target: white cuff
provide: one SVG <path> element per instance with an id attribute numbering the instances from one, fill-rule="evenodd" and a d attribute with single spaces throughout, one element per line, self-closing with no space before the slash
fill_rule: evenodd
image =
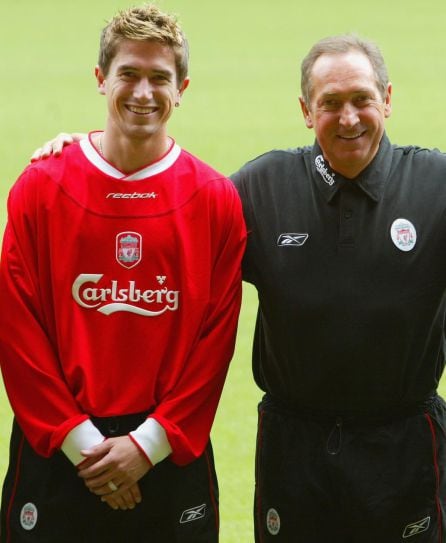
<path id="1" fill-rule="evenodd" d="M 89 418 L 72 429 L 65 438 L 62 444 L 61 449 L 71 462 L 76 466 L 83 462 L 86 458 L 80 454 L 80 451 L 84 449 L 88 449 L 103 442 L 105 438 L 92 422 Z"/>
<path id="2" fill-rule="evenodd" d="M 129 434 L 135 439 L 135 440 L 144 452 L 152 464 L 153 466 L 165 459 L 172 451 L 164 429 L 154 418 L 149 418 L 137 428 Z"/>

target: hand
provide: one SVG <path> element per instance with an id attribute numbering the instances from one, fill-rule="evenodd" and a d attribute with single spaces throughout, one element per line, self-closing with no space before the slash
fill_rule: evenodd
<path id="1" fill-rule="evenodd" d="M 115 497 L 113 493 L 103 496 L 101 499 L 109 505 L 114 510 L 122 509 L 123 510 L 132 509 L 143 500 L 140 491 L 139 486 L 136 482 L 130 489 L 121 496 L 117 496 Z M 98 462 L 104 456 L 96 456 L 94 457 L 86 458 L 79 467 L 79 471 L 84 470 Z"/>
<path id="2" fill-rule="evenodd" d="M 134 509 L 137 504 L 141 503 L 142 499 L 138 483 L 135 483 L 130 489 L 126 491 L 121 495 L 116 495 L 115 492 L 101 497 L 101 501 L 107 503 L 112 509 L 116 510 L 121 509 L 121 510 Z"/>
<path id="3" fill-rule="evenodd" d="M 97 495 L 111 507 L 123 509 L 132 508 L 142 500 L 137 481 L 150 470 L 152 466 L 148 460 L 128 436 L 122 436 L 115 438 L 110 438 L 89 450 L 81 451 L 86 459 L 80 467 L 79 476 L 83 478 L 88 489 Z M 117 490 L 112 487 L 117 486 Z"/>
<path id="4" fill-rule="evenodd" d="M 33 162 L 44 158 L 48 158 L 52 154 L 56 156 L 60 155 L 64 146 L 81 140 L 86 135 L 82 133 L 74 133 L 70 134 L 66 133 L 59 133 L 55 138 L 45 143 L 42 147 L 35 150 L 31 157 L 31 162 Z"/>
<path id="5" fill-rule="evenodd" d="M 120 509 L 124 510 L 129 509 L 133 509 L 137 503 L 140 503 L 142 498 L 140 492 L 138 483 L 129 489 L 128 493 L 125 493 L 121 496 L 114 497 L 113 493 L 103 496 L 101 499 L 107 503 L 112 509 L 116 510 Z M 79 472 L 92 466 L 105 456 L 104 455 L 100 456 L 93 456 L 84 459 L 82 463 L 78 466 Z"/>

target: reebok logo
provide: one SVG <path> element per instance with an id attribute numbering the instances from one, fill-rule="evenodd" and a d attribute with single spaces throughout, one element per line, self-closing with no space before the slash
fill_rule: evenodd
<path id="1" fill-rule="evenodd" d="M 202 504 L 202 505 L 194 507 L 184 511 L 182 514 L 179 522 L 182 524 L 198 520 L 205 517 L 206 511 L 206 504 Z"/>
<path id="2" fill-rule="evenodd" d="M 146 193 L 132 192 L 134 193 L 108 193 L 106 196 L 107 199 L 113 198 L 111 199 L 156 199 L 158 195 L 154 192 Z"/>
<path id="3" fill-rule="evenodd" d="M 423 519 L 414 523 L 407 525 L 404 530 L 402 537 L 405 539 L 410 537 L 415 536 L 427 531 L 430 525 L 430 516 Z"/>
<path id="4" fill-rule="evenodd" d="M 284 233 L 279 236 L 277 243 L 278 247 L 292 246 L 302 246 L 307 240 L 309 236 L 307 233 Z"/>

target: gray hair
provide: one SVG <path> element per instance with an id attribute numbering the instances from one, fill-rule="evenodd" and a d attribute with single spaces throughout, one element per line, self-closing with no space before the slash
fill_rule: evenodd
<path id="1" fill-rule="evenodd" d="M 388 79 L 388 72 L 382 55 L 378 46 L 374 43 L 352 34 L 341 35 L 329 37 L 322 39 L 312 46 L 309 52 L 303 60 L 301 66 L 301 87 L 302 97 L 308 108 L 310 103 L 312 91 L 311 74 L 313 67 L 316 61 L 321 55 L 328 54 L 332 55 L 346 53 L 350 51 L 358 51 L 362 53 L 369 59 L 375 74 L 376 85 L 384 101 L 387 95 Z"/>

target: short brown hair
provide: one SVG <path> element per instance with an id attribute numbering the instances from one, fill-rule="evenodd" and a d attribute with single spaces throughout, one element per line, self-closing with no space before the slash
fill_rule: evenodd
<path id="1" fill-rule="evenodd" d="M 374 71 L 377 87 L 384 101 L 387 93 L 388 81 L 388 75 L 386 66 L 382 55 L 377 45 L 370 41 L 362 39 L 355 35 L 351 34 L 345 34 L 325 38 L 319 41 L 311 48 L 309 52 L 303 60 L 301 66 L 301 90 L 303 100 L 308 107 L 310 104 L 312 89 L 311 78 L 311 72 L 316 61 L 321 55 L 328 54 L 339 54 L 346 53 L 352 50 L 361 52 L 368 58 Z"/>
<path id="2" fill-rule="evenodd" d="M 175 16 L 164 13 L 156 6 L 152 4 L 146 4 L 121 11 L 108 23 L 101 33 L 98 65 L 106 76 L 120 41 L 125 40 L 153 41 L 167 45 L 173 49 L 175 57 L 178 85 L 182 84 L 188 73 L 189 49 L 187 40 Z"/>

